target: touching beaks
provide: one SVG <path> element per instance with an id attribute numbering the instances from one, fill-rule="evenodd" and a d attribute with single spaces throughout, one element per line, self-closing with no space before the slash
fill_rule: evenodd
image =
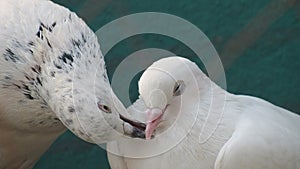
<path id="1" fill-rule="evenodd" d="M 142 123 L 143 122 L 134 121 L 125 117 L 120 114 L 120 119 L 124 121 L 123 126 L 124 132 L 125 134 L 130 136 L 134 138 L 145 138 L 145 134 L 146 124 Z"/>
<path id="2" fill-rule="evenodd" d="M 119 115 L 121 120 L 123 120 L 123 121 L 128 123 L 133 126 L 139 129 L 144 131 L 146 127 L 146 124 L 141 122 L 135 121 L 127 118 L 120 114 Z"/>

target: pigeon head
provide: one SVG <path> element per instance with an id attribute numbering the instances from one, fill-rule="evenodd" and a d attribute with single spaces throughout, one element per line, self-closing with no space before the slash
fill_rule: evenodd
<path id="1" fill-rule="evenodd" d="M 147 116 L 146 138 L 150 139 L 156 127 L 162 122 L 171 125 L 170 123 L 174 122 L 174 118 L 179 111 L 182 103 L 183 95 L 190 95 L 196 83 L 194 77 L 195 70 L 199 70 L 196 65 L 192 62 L 184 58 L 178 57 L 169 57 L 160 60 L 154 63 L 148 68 L 144 72 L 139 81 L 139 92 L 141 97 L 144 101 L 147 108 L 146 116 Z"/>
<path id="2" fill-rule="evenodd" d="M 33 30 L 34 34 L 28 37 L 30 42 L 29 49 L 18 47 L 19 53 L 31 59 L 34 65 L 28 70 L 33 70 L 28 83 L 33 84 L 28 88 L 32 88 L 38 97 L 29 99 L 39 99 L 44 101 L 46 105 L 50 108 L 64 125 L 77 136 L 89 142 L 103 143 L 117 139 L 124 134 L 130 135 L 132 137 L 144 137 L 143 124 L 129 119 L 129 116 L 125 108 L 115 95 L 111 87 L 108 79 L 104 60 L 97 37 L 89 27 L 74 13 L 63 7 L 53 4 L 53 10 L 48 13 L 41 11 L 36 15 L 40 17 L 32 24 L 25 25 L 26 30 Z M 24 54 L 24 51 L 31 51 L 30 57 Z M 42 1 L 36 1 L 44 5 L 52 5 Z M 23 38 L 20 44 L 28 44 L 22 41 L 26 41 Z M 34 79 L 38 79 L 35 83 Z M 59 9 L 60 12 L 55 12 Z"/>

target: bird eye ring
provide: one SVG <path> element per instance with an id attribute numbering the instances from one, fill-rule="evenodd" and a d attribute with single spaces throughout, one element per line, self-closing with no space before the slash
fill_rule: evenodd
<path id="1" fill-rule="evenodd" d="M 173 89 L 173 96 L 177 96 L 181 95 L 184 91 L 185 87 L 184 81 L 180 80 L 176 81 L 176 82 Z"/>
<path id="2" fill-rule="evenodd" d="M 98 103 L 98 108 L 106 113 L 111 113 L 111 109 L 106 105 L 105 105 Z"/>

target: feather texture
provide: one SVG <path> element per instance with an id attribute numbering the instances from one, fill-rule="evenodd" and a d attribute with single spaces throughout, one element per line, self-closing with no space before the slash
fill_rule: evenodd
<path id="1" fill-rule="evenodd" d="M 46 0 L 0 0 L 0 119 L 0 168 L 10 168 L 27 169 L 32 168 L 35 163 L 57 137 L 68 129 L 76 135 L 86 141 L 99 144 L 116 139 L 124 134 L 124 123 L 118 115 L 128 116 L 125 108 L 115 95 L 111 88 L 107 77 L 104 60 L 96 35 L 76 14 L 63 7 Z M 104 105 L 112 109 L 109 113 L 102 111 L 98 105 Z M 126 130 L 126 135 L 137 131 L 131 126 L 132 131 Z"/>
<path id="2" fill-rule="evenodd" d="M 156 129 L 156 138 L 146 142 L 127 140 L 116 141 L 108 144 L 108 156 L 112 169 L 164 169 L 168 168 L 177 169 L 279 169 L 285 168 L 290 169 L 300 168 L 300 135 L 299 131 L 300 125 L 300 116 L 281 108 L 261 99 L 249 96 L 237 95 L 229 93 L 218 86 L 207 77 L 197 66 L 197 65 L 186 59 L 178 57 L 170 57 L 159 60 L 149 67 L 143 74 L 139 82 L 139 90 L 141 99 L 137 100 L 128 110 L 133 116 L 146 122 L 146 111 L 149 100 L 152 91 L 160 90 L 168 98 L 176 81 L 181 80 L 185 82 L 186 88 L 180 97 L 176 96 L 166 101 L 168 105 L 162 121 Z M 161 105 L 150 105 L 154 107 Z"/>

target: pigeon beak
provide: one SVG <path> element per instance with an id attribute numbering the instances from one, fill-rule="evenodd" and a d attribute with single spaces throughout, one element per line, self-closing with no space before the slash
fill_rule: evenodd
<path id="1" fill-rule="evenodd" d="M 136 121 L 134 121 L 125 117 L 120 114 L 120 119 L 124 121 L 123 125 L 123 129 L 125 134 L 130 136 L 134 138 L 145 138 L 145 131 L 146 125 L 143 123 Z"/>
<path id="2" fill-rule="evenodd" d="M 128 123 L 134 127 L 135 127 L 143 131 L 145 130 L 146 126 L 144 123 L 132 120 L 127 118 L 120 114 L 119 115 L 121 120 L 122 120 L 127 123 Z"/>
<path id="3" fill-rule="evenodd" d="M 127 111 L 123 105 L 119 100 L 114 94 L 113 91 L 111 95 L 112 97 L 114 102 L 115 110 L 119 114 L 119 118 L 123 121 L 123 130 L 124 134 L 134 138 L 145 138 L 145 132 L 146 124 L 143 123 L 129 118 L 130 116 Z"/>
<path id="4" fill-rule="evenodd" d="M 163 116 L 163 115 L 165 108 L 164 110 L 157 108 L 151 108 L 153 109 L 148 109 L 147 112 L 147 123 L 145 132 L 146 136 L 146 140 L 151 139 L 151 137 L 155 129 L 161 121 Z"/>

